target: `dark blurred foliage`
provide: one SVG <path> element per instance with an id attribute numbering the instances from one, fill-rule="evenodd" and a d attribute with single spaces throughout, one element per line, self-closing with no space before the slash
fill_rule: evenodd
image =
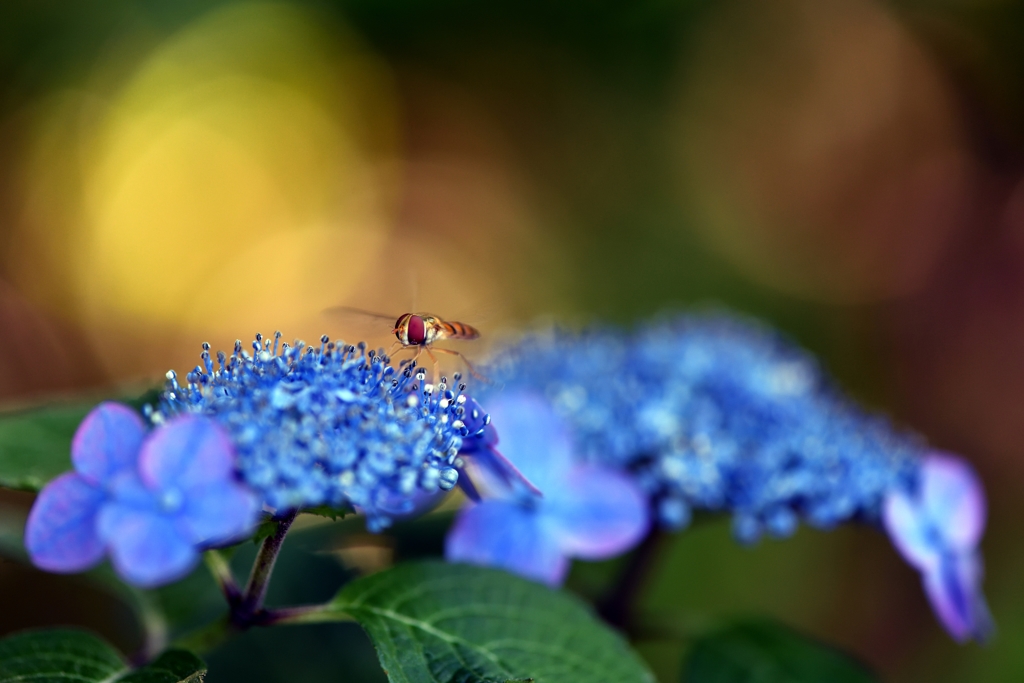
<path id="1" fill-rule="evenodd" d="M 664 681 L 676 680 L 688 633 L 731 614 L 767 613 L 855 652 L 893 681 L 1003 681 L 1024 678 L 1024 609 L 1021 488 L 1024 477 L 1024 2 L 995 0 L 877 3 L 841 0 L 778 3 L 645 0 L 600 2 L 354 0 L 300 5 L 349 28 L 392 70 L 401 122 L 399 156 L 408 165 L 397 212 L 397 234 L 413 255 L 435 244 L 424 271 L 442 254 L 450 287 L 474 290 L 465 255 L 503 253 L 507 225 L 487 219 L 500 208 L 533 224 L 551 261 L 530 263 L 490 291 L 536 291 L 502 321 L 513 328 L 544 314 L 575 322 L 599 319 L 625 324 L 673 307 L 720 304 L 765 318 L 813 350 L 851 394 L 976 464 L 991 494 L 986 586 L 1000 631 L 992 647 L 956 646 L 936 625 L 914 574 L 874 530 L 802 531 L 793 539 L 740 549 L 722 524 L 705 524 L 673 540 L 642 602 L 655 626 L 636 643 Z M 52 93 L 94 79 L 98 62 L 107 81 L 126 80 L 148 52 L 224 2 L 83 0 L 75 3 L 7 1 L 0 8 L 0 398 L 18 402 L 48 393 L 109 386 L 128 379 L 96 346 L 85 319 L 40 304 L 8 281 L 34 259 L 13 236 L 24 207 L 21 167 L 33 141 L 33 107 Z M 211 680 L 351 680 L 380 680 L 367 639 L 347 625 L 249 633 L 211 656 Z M 0 600 L 18 609 L 0 609 L 3 631 L 51 623 L 87 623 L 126 648 L 132 644 L 130 617 L 116 602 L 73 578 L 51 577 L 6 560 L 0 567 Z M 283 567 L 274 590 L 310 590 L 280 600 L 308 601 L 329 595 L 350 574 L 337 554 L 315 555 L 299 535 L 290 540 L 299 570 Z M 569 586 L 587 596 L 599 597 L 622 561 L 576 567 Z M 444 519 L 401 532 L 422 543 L 420 552 L 438 552 Z M 394 286 L 384 267 L 364 288 L 375 291 Z M 24 511 L 28 497 L 4 495 L 4 506 Z"/>

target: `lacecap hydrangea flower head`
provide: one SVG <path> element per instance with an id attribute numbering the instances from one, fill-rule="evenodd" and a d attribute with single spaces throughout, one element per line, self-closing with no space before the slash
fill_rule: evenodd
<path id="1" fill-rule="evenodd" d="M 155 418 L 158 422 L 182 414 L 204 414 L 229 432 L 238 456 L 237 467 L 240 478 L 258 493 L 262 501 L 276 512 L 326 505 L 336 507 L 352 505 L 365 514 L 370 530 L 382 530 L 397 516 L 409 514 L 453 488 L 459 481 L 457 457 L 463 439 L 470 434 L 462 417 L 465 412 L 464 384 L 449 388 L 445 382 L 427 383 L 425 373 L 410 364 L 396 370 L 384 354 L 366 350 L 365 345 L 337 345 L 324 336 L 319 347 L 282 343 L 280 332 L 269 340 L 257 335 L 250 353 L 237 341 L 231 356 L 219 352 L 215 361 L 206 345 L 201 360 L 182 386 L 172 372 Z"/>
<path id="2" fill-rule="evenodd" d="M 318 348 L 281 343 L 279 333 L 271 341 L 258 335 L 249 354 L 238 341 L 231 356 L 218 352 L 216 364 L 204 344 L 202 364 L 189 373 L 183 386 L 172 371 L 158 407 L 144 411 L 152 427 L 126 405 L 102 404 L 79 427 L 71 452 L 75 470 L 51 482 L 40 494 L 27 522 L 26 545 L 36 565 L 54 571 L 82 571 L 110 554 L 116 570 L 132 584 L 151 586 L 179 579 L 194 566 L 202 550 L 249 535 L 263 510 L 278 516 L 317 506 L 354 507 L 365 513 L 370 530 L 381 530 L 395 518 L 423 509 L 459 483 L 462 466 L 459 451 L 464 437 L 477 439 L 487 419 L 474 403 L 478 423 L 472 433 L 462 418 L 466 413 L 463 385 L 429 384 L 424 373 L 410 364 L 397 370 L 386 357 L 360 346 L 335 345 L 324 336 Z"/>
<path id="3" fill-rule="evenodd" d="M 938 533 L 958 517 L 971 515 L 969 504 L 934 503 L 933 476 L 927 449 L 918 437 L 898 432 L 884 419 L 864 412 L 839 393 L 808 354 L 767 328 L 743 319 L 721 314 L 678 317 L 648 325 L 631 334 L 599 327 L 579 333 L 552 331 L 530 335 L 496 353 L 485 372 L 494 381 L 476 397 L 491 408 L 497 433 L 505 441 L 504 423 L 494 408 L 527 401 L 534 425 L 528 448 L 520 448 L 514 440 L 501 452 L 534 480 L 533 462 L 566 460 L 626 476 L 645 497 L 655 523 L 666 529 L 684 529 L 695 509 L 731 513 L 735 538 L 747 544 L 766 534 L 780 538 L 793 534 L 801 521 L 824 530 L 852 520 L 882 526 L 885 507 L 885 526 L 905 556 L 923 572 L 933 606 L 954 635 L 981 638 L 990 630 L 980 584 L 980 522 L 965 523 L 972 533 Z M 564 575 L 535 567 L 519 568 L 520 564 L 489 547 L 486 534 L 472 532 L 477 519 L 488 517 L 491 537 L 525 538 L 518 557 L 547 557 L 542 545 L 551 543 L 550 534 L 521 535 L 522 516 L 533 516 L 533 526 L 550 526 L 546 504 L 520 494 L 509 494 L 501 501 L 485 501 L 462 512 L 449 537 L 449 558 L 499 565 L 535 578 Z M 984 500 L 979 484 L 961 473 L 958 490 L 972 492 L 960 498 Z M 544 496 L 567 489 L 545 479 Z M 498 505 L 518 505 L 519 515 L 497 513 Z M 595 505 L 607 495 L 596 486 L 589 501 Z M 958 626 L 944 615 L 957 613 Z"/>

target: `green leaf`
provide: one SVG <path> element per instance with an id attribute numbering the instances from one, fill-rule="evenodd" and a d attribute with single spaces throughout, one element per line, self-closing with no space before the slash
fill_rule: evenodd
<path id="1" fill-rule="evenodd" d="M 0 486 L 4 487 L 37 491 L 53 478 L 72 468 L 70 457 L 70 444 L 78 425 L 96 403 L 88 403 L 29 409 L 0 415 Z"/>
<path id="2" fill-rule="evenodd" d="M 347 507 L 334 507 L 326 505 L 317 506 L 303 509 L 302 512 L 331 519 L 333 521 L 344 518 L 345 516 L 354 512 L 353 508 Z"/>
<path id="3" fill-rule="evenodd" d="M 140 669 L 135 670 L 120 678 L 115 680 L 119 683 L 201 683 L 204 679 L 206 671 L 205 663 L 196 655 L 185 650 L 173 649 L 164 652 L 152 662 Z"/>
<path id="4" fill-rule="evenodd" d="M 446 683 L 534 683 L 534 679 L 504 679 L 500 680 L 496 679 L 484 679 L 465 669 L 459 669 L 454 674 Z"/>
<path id="5" fill-rule="evenodd" d="M 13 683 L 17 681 L 36 681 L 40 683 L 201 683 L 205 674 L 205 664 L 193 654 L 182 650 L 167 651 L 150 664 L 132 671 L 115 649 L 98 637 L 85 631 L 60 629 L 24 632 L 0 639 L 0 683 Z"/>
<path id="6" fill-rule="evenodd" d="M 808 638 L 782 625 L 766 620 L 748 620 L 739 622 L 696 640 L 687 657 L 682 677 L 683 683 L 819 683 L 825 681 L 832 683 L 873 683 L 878 680 L 855 660 L 837 650 Z"/>
<path id="7" fill-rule="evenodd" d="M 435 562 L 405 563 L 346 585 L 331 604 L 331 609 L 339 618 L 345 613 L 360 622 L 376 646 L 379 658 L 392 683 L 505 683 L 509 681 L 532 681 L 536 683 L 653 683 L 653 676 L 625 642 L 597 619 L 579 599 L 497 570 Z"/>

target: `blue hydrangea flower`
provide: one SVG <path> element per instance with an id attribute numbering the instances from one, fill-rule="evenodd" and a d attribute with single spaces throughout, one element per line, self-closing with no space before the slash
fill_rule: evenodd
<path id="1" fill-rule="evenodd" d="M 563 421 L 554 415 L 545 401 L 530 394 L 504 395 L 491 406 L 492 424 L 500 425 L 502 455 L 493 448 L 498 444 L 496 432 L 488 430 L 474 450 L 491 449 L 498 461 L 474 460 L 479 476 L 491 495 L 487 499 L 462 509 L 446 539 L 446 558 L 452 561 L 500 567 L 552 586 L 563 582 L 571 557 L 595 560 L 615 556 L 631 548 L 645 535 L 649 526 L 647 498 L 625 473 L 602 465 L 579 462 L 575 457 L 571 435 Z M 518 470 L 511 477 L 509 466 L 493 464 L 508 459 Z"/>
<path id="2" fill-rule="evenodd" d="M 337 345 L 324 336 L 318 349 L 300 342 L 281 344 L 279 332 L 272 340 L 257 335 L 250 355 L 238 341 L 230 357 L 218 352 L 216 364 L 204 344 L 203 363 L 188 374 L 186 386 L 181 386 L 172 372 L 156 420 L 182 412 L 208 415 L 228 430 L 238 452 L 238 473 L 274 510 L 283 511 L 321 505 L 342 506 L 350 503 L 366 514 L 370 530 L 380 530 L 397 516 L 409 514 L 455 486 L 460 481 L 455 459 L 468 430 L 461 418 L 465 412 L 464 384 L 450 389 L 444 381 L 435 386 L 426 382 L 424 373 L 410 364 L 396 371 L 383 353 L 367 352 L 365 346 Z"/>
<path id="3" fill-rule="evenodd" d="M 922 573 L 926 591 L 935 611 L 946 628 L 959 642 L 969 639 L 986 640 L 993 628 L 990 615 L 980 588 L 982 565 L 978 547 L 985 524 L 986 506 L 981 483 L 967 463 L 947 454 L 932 453 L 924 459 L 916 486 L 909 488 L 899 487 L 889 492 L 884 502 L 884 524 L 891 538 L 905 559 Z"/>
<path id="4" fill-rule="evenodd" d="M 53 572 L 79 572 L 94 565 L 108 552 L 117 572 L 130 583 L 145 587 L 168 583 L 187 574 L 197 562 L 202 549 L 234 540 L 250 532 L 260 512 L 257 497 L 233 478 L 234 452 L 226 433 L 212 421 L 198 416 L 182 416 L 149 433 L 141 417 L 127 406 L 105 402 L 93 410 L 80 425 L 73 440 L 71 456 L 75 471 L 58 477 L 43 489 L 30 512 L 24 539 L 33 564 Z"/>
<path id="5" fill-rule="evenodd" d="M 882 497 L 895 483 L 913 478 L 920 446 L 914 438 L 894 432 L 884 420 L 865 414 L 840 397 L 824 378 L 813 358 L 760 325 L 723 315 L 686 316 L 645 327 L 634 334 L 596 328 L 577 335 L 558 331 L 533 335 L 497 353 L 488 373 L 496 382 L 477 396 L 486 403 L 502 391 L 529 390 L 545 396 L 552 410 L 570 423 L 581 459 L 628 470 L 651 498 L 659 522 L 670 529 L 686 527 L 693 509 L 731 511 L 735 532 L 740 541 L 753 542 L 764 532 L 781 537 L 794 533 L 799 519 L 825 529 L 850 519 L 877 520 Z"/>
<path id="6" fill-rule="evenodd" d="M 924 572 L 926 587 L 943 622 L 956 637 L 981 635 L 988 620 L 978 585 L 981 567 L 975 549 L 982 525 L 972 521 L 983 494 L 961 474 L 954 484 L 934 484 L 945 491 L 974 491 L 961 499 L 976 502 L 954 505 L 940 494 L 929 493 L 929 481 L 943 481 L 921 440 L 856 407 L 830 383 L 811 356 L 763 326 L 730 315 L 687 315 L 645 326 L 632 334 L 598 327 L 578 334 L 556 331 L 533 334 L 497 352 L 485 371 L 495 382 L 477 395 L 486 404 L 527 391 L 543 398 L 544 410 L 562 418 L 569 427 L 576 456 L 583 462 L 628 473 L 647 495 L 657 521 L 666 528 L 685 528 L 694 509 L 731 513 L 734 535 L 742 542 L 753 542 L 765 533 L 782 538 L 793 533 L 801 521 L 825 529 L 850 520 L 882 525 L 883 501 L 887 501 L 887 526 L 906 557 Z M 561 448 L 534 442 L 534 458 Z M 511 434 L 498 418 L 495 423 L 504 440 Z M 893 492 L 916 492 L 921 481 L 920 499 Z M 934 531 L 946 523 L 946 536 Z"/>

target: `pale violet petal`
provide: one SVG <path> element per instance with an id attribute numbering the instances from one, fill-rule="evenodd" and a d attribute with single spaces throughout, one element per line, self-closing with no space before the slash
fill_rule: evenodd
<path id="1" fill-rule="evenodd" d="M 198 550 L 182 535 L 172 519 L 157 512 L 134 506 L 112 503 L 104 506 L 99 516 L 99 527 L 101 535 L 106 539 L 114 568 L 120 576 L 133 585 L 145 588 L 154 587 L 175 581 L 187 575 L 197 563 L 200 556 Z"/>
<path id="2" fill-rule="evenodd" d="M 541 396 L 527 392 L 514 392 L 498 396 L 486 406 L 498 435 L 497 450 L 508 460 L 543 494 L 560 485 L 574 458 L 571 440 L 567 425 L 554 412 L 552 405 Z"/>
<path id="3" fill-rule="evenodd" d="M 194 415 L 184 415 L 173 419 L 153 432 L 143 445 L 139 461 L 140 474 L 148 486 L 159 489 L 179 489 L 186 492 L 192 487 L 206 485 L 225 480 L 230 477 L 234 466 L 234 448 L 226 432 L 210 418 Z"/>
<path id="4" fill-rule="evenodd" d="M 563 552 L 572 557 L 594 560 L 610 558 L 629 550 L 641 540 L 649 530 L 650 522 L 649 506 L 646 497 L 627 475 L 608 468 L 586 465 L 571 470 L 560 488 L 549 493 L 540 507 L 545 525 L 551 530 Z"/>
<path id="5" fill-rule="evenodd" d="M 103 490 L 93 485 L 78 474 L 69 472 L 50 482 L 37 497 L 27 520 L 24 542 L 33 564 L 47 571 L 65 573 L 83 571 L 98 563 L 104 555 L 104 545 L 97 533 L 96 520 L 100 507 L 106 498 Z"/>
<path id="6" fill-rule="evenodd" d="M 472 500 L 474 495 L 479 495 L 472 486 L 478 482 L 493 497 L 541 497 L 544 493 L 528 479 L 513 463 L 494 447 L 485 447 L 473 451 L 468 459 L 469 477 L 473 479 L 468 488 L 467 494 Z"/>
<path id="7" fill-rule="evenodd" d="M 198 547 L 205 547 L 224 543 L 244 537 L 253 529 L 261 512 L 262 504 L 254 493 L 246 487 L 233 481 L 224 482 L 193 488 L 189 491 L 175 517 L 175 521 L 185 538 Z"/>
<path id="8" fill-rule="evenodd" d="M 922 571 L 936 567 L 940 561 L 943 550 L 929 520 L 925 516 L 921 507 L 906 491 L 896 489 L 887 493 L 883 501 L 882 512 L 883 523 L 892 541 L 906 561 Z"/>
<path id="9" fill-rule="evenodd" d="M 532 580 L 552 586 L 561 584 L 568 570 L 569 562 L 559 549 L 556 540 L 546 533 L 535 512 L 509 501 L 491 500 L 461 509 L 446 538 L 445 556 L 448 561 L 500 568 Z"/>
<path id="10" fill-rule="evenodd" d="M 993 623 L 980 588 L 981 572 L 980 560 L 973 554 L 949 555 L 933 569 L 924 573 L 924 586 L 933 608 L 946 630 L 960 643 L 970 639 L 986 641 L 993 631 Z"/>
<path id="11" fill-rule="evenodd" d="M 127 406 L 110 402 L 100 404 L 89 413 L 78 427 L 71 444 L 71 458 L 76 471 L 86 479 L 102 486 L 122 472 L 135 469 L 140 449 L 146 434 L 145 424 L 139 414 Z"/>
<path id="12" fill-rule="evenodd" d="M 973 549 L 979 542 L 985 525 L 986 511 L 986 502 L 981 482 L 969 464 L 961 459 L 947 454 L 933 453 L 924 459 L 922 466 L 921 496 L 923 507 L 934 525 L 941 530 L 947 545 L 950 549 L 966 550 Z"/>

